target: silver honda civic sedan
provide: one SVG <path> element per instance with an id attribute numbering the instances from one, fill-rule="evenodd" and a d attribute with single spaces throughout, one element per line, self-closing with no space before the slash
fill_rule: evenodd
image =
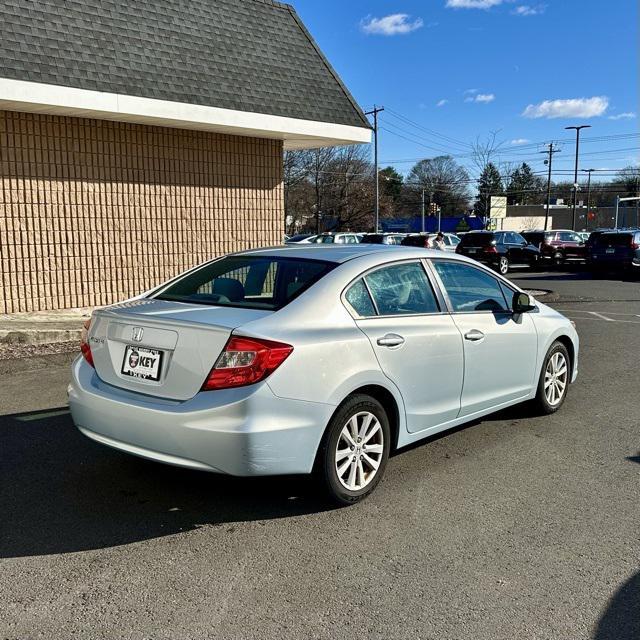
<path id="1" fill-rule="evenodd" d="M 556 311 L 533 299 L 512 283 L 468 258 L 420 248 L 349 245 L 283 247 L 235 253 L 203 264 L 136 298 L 95 312 L 83 335 L 82 353 L 73 364 L 69 398 L 73 420 L 83 434 L 103 444 L 136 455 L 179 466 L 240 476 L 315 473 L 332 500 L 349 505 L 367 496 L 381 480 L 390 451 L 517 403 L 532 401 L 543 414 L 558 411 L 577 375 L 579 338 L 571 322 Z"/>

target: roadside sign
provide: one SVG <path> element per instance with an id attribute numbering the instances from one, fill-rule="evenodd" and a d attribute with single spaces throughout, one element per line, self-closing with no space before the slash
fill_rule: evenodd
<path id="1" fill-rule="evenodd" d="M 502 218 L 506 218 L 507 214 L 507 198 L 502 196 L 491 196 L 490 201 L 490 217 L 495 219 Z"/>

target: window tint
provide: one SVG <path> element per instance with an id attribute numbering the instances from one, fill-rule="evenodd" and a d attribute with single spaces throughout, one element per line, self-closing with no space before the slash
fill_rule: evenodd
<path id="1" fill-rule="evenodd" d="M 514 291 L 502 282 L 499 282 L 500 287 L 504 296 L 508 309 L 512 310 L 512 305 L 513 301 Z"/>
<path id="2" fill-rule="evenodd" d="M 359 280 L 350 287 L 345 296 L 346 299 L 359 316 L 367 317 L 376 315 L 375 309 L 368 291 L 362 279 Z"/>
<path id="3" fill-rule="evenodd" d="M 171 284 L 155 297 L 161 299 L 190 303 L 274 310 L 281 308 L 335 267 L 335 263 L 322 261 L 263 256 L 229 256 L 203 266 Z"/>
<path id="4" fill-rule="evenodd" d="M 509 308 L 506 302 L 499 281 L 485 272 L 466 264 L 444 261 L 434 261 L 434 266 L 441 279 L 449 297 L 453 310 L 457 312 L 490 311 L 503 311 Z"/>
<path id="5" fill-rule="evenodd" d="M 380 315 L 398 315 L 432 313 L 440 311 L 434 294 L 423 267 L 420 263 L 404 263 L 380 269 L 365 276 L 366 281 L 377 306 Z"/>
<path id="6" fill-rule="evenodd" d="M 521 235 L 517 233 L 512 233 L 513 240 L 511 241 L 517 244 L 521 245 L 526 242 L 525 238 Z"/>
<path id="7" fill-rule="evenodd" d="M 498 234 L 478 232 L 471 232 L 463 235 L 461 242 L 463 246 L 470 246 L 474 247 L 485 246 L 489 245 L 493 241 L 498 239 Z"/>

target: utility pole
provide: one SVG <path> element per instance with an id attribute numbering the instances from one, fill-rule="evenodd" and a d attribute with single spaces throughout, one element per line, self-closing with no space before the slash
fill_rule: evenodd
<path id="1" fill-rule="evenodd" d="M 422 191 L 422 195 L 421 220 L 421 229 L 422 233 L 425 233 L 425 190 L 423 187 Z"/>
<path id="2" fill-rule="evenodd" d="M 548 153 L 548 159 L 544 161 L 548 166 L 547 196 L 546 204 L 545 219 L 544 230 L 547 231 L 548 227 L 548 223 L 550 212 L 551 184 L 552 169 L 552 165 L 553 155 L 561 151 L 558 149 L 554 149 L 554 145 L 553 142 L 548 144 L 548 150 L 540 153 Z"/>
<path id="3" fill-rule="evenodd" d="M 586 170 L 582 170 L 588 174 L 587 195 L 587 210 L 585 222 L 586 229 L 588 230 L 588 226 L 590 207 L 591 180 L 591 175 L 594 169 L 590 169 Z"/>
<path id="4" fill-rule="evenodd" d="M 373 110 L 366 112 L 365 115 L 373 115 L 374 125 L 374 154 L 375 176 L 375 233 L 379 233 L 379 179 L 378 156 L 378 113 L 384 111 L 384 107 L 376 107 L 375 104 Z"/>
<path id="5" fill-rule="evenodd" d="M 575 231 L 576 225 L 576 212 L 577 202 L 578 180 L 579 147 L 580 133 L 581 129 L 587 128 L 591 128 L 591 125 L 582 125 L 578 126 L 569 126 L 564 128 L 567 130 L 576 130 L 576 146 L 575 161 L 574 184 L 573 210 L 572 221 L 572 230 Z"/>

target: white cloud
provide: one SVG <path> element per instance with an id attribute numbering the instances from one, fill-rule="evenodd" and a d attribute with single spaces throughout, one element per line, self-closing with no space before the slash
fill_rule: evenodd
<path id="1" fill-rule="evenodd" d="M 603 115 L 606 111 L 609 105 L 609 99 L 604 96 L 595 96 L 597 97 L 566 99 L 546 100 L 536 105 L 532 104 L 528 105 L 522 114 L 525 118 L 570 118 L 574 117 L 583 118 L 590 118 Z"/>
<path id="2" fill-rule="evenodd" d="M 393 14 L 379 18 L 368 16 L 361 21 L 361 29 L 368 34 L 372 34 L 389 36 L 409 33 L 422 27 L 424 23 L 422 19 L 418 18 L 411 20 L 409 14 L 400 13 Z"/>
<path id="3" fill-rule="evenodd" d="M 519 139 L 515 139 L 511 140 L 510 144 L 515 146 L 522 145 L 529 143 L 530 141 L 529 139 L 521 138 L 517 138 Z"/>
<path id="4" fill-rule="evenodd" d="M 616 121 L 617 120 L 628 120 L 637 118 L 636 113 L 632 112 L 624 112 L 626 113 L 622 113 L 614 115 L 609 116 L 608 119 Z"/>
<path id="5" fill-rule="evenodd" d="M 495 94 L 487 94 L 477 93 L 477 94 L 469 96 L 465 98 L 465 102 L 485 103 L 489 103 L 495 100 Z"/>
<path id="6" fill-rule="evenodd" d="M 546 5 L 538 5 L 534 6 L 528 5 L 519 5 L 511 12 L 515 15 L 526 17 L 539 15 L 543 13 L 546 9 Z"/>
<path id="7" fill-rule="evenodd" d="M 464 94 L 477 94 L 479 91 L 479 89 L 468 89 L 464 91 Z"/>
<path id="8" fill-rule="evenodd" d="M 460 8 L 469 9 L 488 9 L 494 6 L 498 6 L 504 2 L 504 0 L 447 0 L 446 7 L 456 9 Z"/>
<path id="9" fill-rule="evenodd" d="M 438 101 L 436 105 L 437 107 L 441 107 L 445 106 L 448 102 L 448 100 L 446 99 L 442 99 Z"/>

